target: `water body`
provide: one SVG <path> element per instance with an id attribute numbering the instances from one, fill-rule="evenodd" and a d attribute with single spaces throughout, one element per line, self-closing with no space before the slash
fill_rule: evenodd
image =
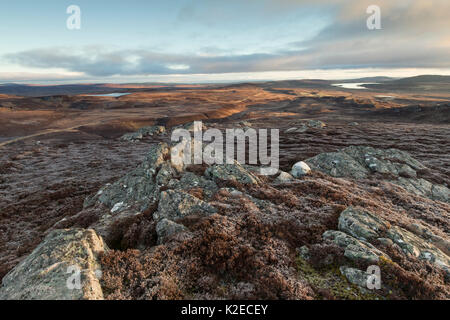
<path id="1" fill-rule="evenodd" d="M 369 89 L 363 86 L 365 85 L 370 84 L 378 84 L 376 83 L 341 83 L 339 84 L 331 84 L 334 86 L 349 89 Z"/>
<path id="2" fill-rule="evenodd" d="M 118 97 L 128 95 L 132 93 L 111 93 L 109 94 L 93 94 L 88 96 L 106 97 Z"/>

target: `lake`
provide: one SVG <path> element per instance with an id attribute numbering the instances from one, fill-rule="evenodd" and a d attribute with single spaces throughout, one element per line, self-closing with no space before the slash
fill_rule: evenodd
<path id="1" fill-rule="evenodd" d="M 363 85 L 372 84 L 378 84 L 376 83 L 342 83 L 338 84 L 333 84 L 331 85 L 335 86 L 348 89 L 368 89 L 365 87 L 363 87 Z"/>
<path id="2" fill-rule="evenodd" d="M 111 93 L 109 94 L 97 94 L 87 95 L 89 96 L 106 97 L 118 97 L 128 95 L 132 93 Z"/>

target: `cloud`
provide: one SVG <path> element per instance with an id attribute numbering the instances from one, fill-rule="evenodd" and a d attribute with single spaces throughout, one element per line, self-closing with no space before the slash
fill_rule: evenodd
<path id="1" fill-rule="evenodd" d="M 97 77 L 159 74 L 163 75 L 180 74 L 202 74 L 279 71 L 319 69 L 354 68 L 450 68 L 450 20 L 447 16 L 450 11 L 450 0 L 407 0 L 403 1 L 377 0 L 382 16 L 382 30 L 368 30 L 366 26 L 367 13 L 366 8 L 374 2 L 370 0 L 349 0 L 345 1 L 331 0 L 316 0 L 315 5 L 334 13 L 333 21 L 310 40 L 293 43 L 288 43 L 277 51 L 270 53 L 236 54 L 206 45 L 199 52 L 192 54 L 174 53 L 170 54 L 141 49 L 113 50 L 103 47 L 80 48 L 74 52 L 72 48 L 47 48 L 30 50 L 9 54 L 4 57 L 8 62 L 27 67 L 38 68 L 61 68 L 70 72 L 75 72 Z M 270 7 L 277 8 L 272 14 L 280 15 L 287 11 L 311 6 L 311 1 L 301 0 L 264 0 L 265 14 L 271 13 Z M 199 18 L 198 7 L 187 6 L 180 11 L 179 20 Z M 220 11 L 211 12 L 203 10 L 203 14 L 216 23 L 220 23 Z"/>

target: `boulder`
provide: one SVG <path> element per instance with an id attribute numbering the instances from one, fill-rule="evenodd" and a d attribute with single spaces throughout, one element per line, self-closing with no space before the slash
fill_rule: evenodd
<path id="1" fill-rule="evenodd" d="M 299 178 L 309 174 L 311 172 L 311 168 L 305 162 L 301 161 L 294 164 L 291 171 L 292 176 Z"/>
<path id="2" fill-rule="evenodd" d="M 4 277 L 0 291 L 0 300 L 98 300 L 103 299 L 103 293 L 99 281 L 101 274 L 99 255 L 108 249 L 102 239 L 93 230 L 77 229 L 53 230 L 35 250 Z"/>

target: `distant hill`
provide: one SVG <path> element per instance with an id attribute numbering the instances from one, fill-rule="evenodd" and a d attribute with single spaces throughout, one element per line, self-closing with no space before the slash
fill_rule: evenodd
<path id="1" fill-rule="evenodd" d="M 398 79 L 376 84 L 369 84 L 364 86 L 371 89 L 378 89 L 396 91 L 421 92 L 425 91 L 436 92 L 450 92 L 450 76 L 432 75 L 423 75 L 419 76 Z"/>
<path id="2" fill-rule="evenodd" d="M 443 83 L 450 83 L 450 76 L 434 75 L 422 75 L 418 76 L 403 78 L 395 80 L 394 80 L 390 83 Z"/>

